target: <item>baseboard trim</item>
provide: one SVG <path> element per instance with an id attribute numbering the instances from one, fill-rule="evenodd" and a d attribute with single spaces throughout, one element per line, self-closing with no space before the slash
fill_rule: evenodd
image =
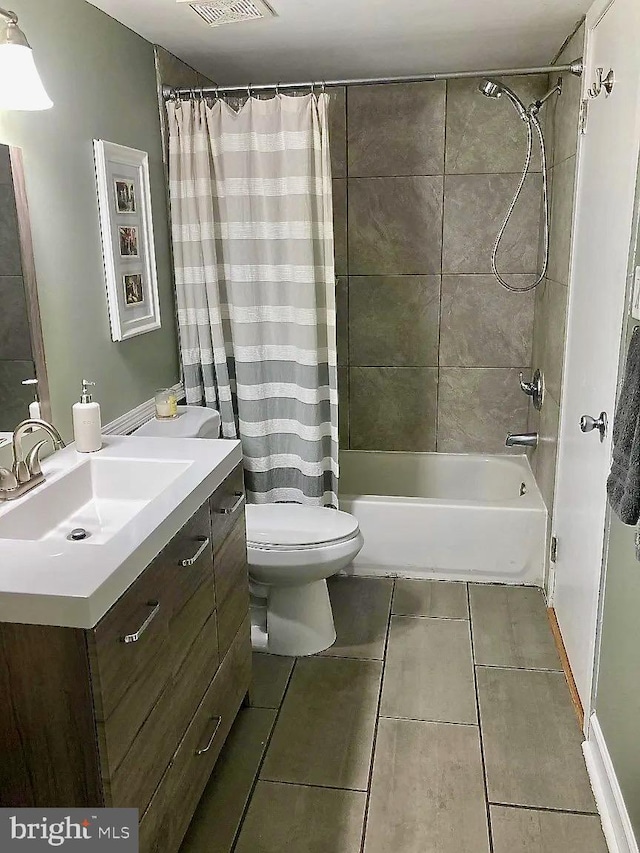
<path id="1" fill-rule="evenodd" d="M 584 712 L 583 708 L 569 661 L 555 611 L 554 607 L 547 607 L 547 614 L 554 640 L 562 665 L 563 669 L 569 688 L 573 706 L 579 722 L 580 730 L 584 732 Z"/>
<path id="2" fill-rule="evenodd" d="M 148 400 L 102 427 L 103 434 L 112 435 L 127 435 L 148 421 L 154 416 L 155 410 L 155 399 Z M 184 385 L 180 382 L 170 388 L 176 393 L 178 400 L 184 398 Z"/>
<path id="3" fill-rule="evenodd" d="M 639 853 L 638 845 L 610 755 L 595 712 L 590 718 L 588 736 L 582 746 L 588 771 L 602 822 L 603 829 L 610 853 Z"/>

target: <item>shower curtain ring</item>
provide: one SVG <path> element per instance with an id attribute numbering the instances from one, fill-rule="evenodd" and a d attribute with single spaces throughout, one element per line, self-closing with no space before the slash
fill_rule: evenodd
<path id="1" fill-rule="evenodd" d="M 324 81 L 323 81 L 321 85 L 321 94 L 325 94 L 326 89 L 326 85 Z"/>
<path id="2" fill-rule="evenodd" d="M 315 82 L 311 82 L 311 94 L 314 95 L 315 93 Z"/>
<path id="3" fill-rule="evenodd" d="M 280 83 L 279 81 L 276 85 L 275 90 L 276 96 L 279 96 L 280 94 Z"/>
<path id="4" fill-rule="evenodd" d="M 219 99 L 219 88 L 217 84 L 215 87 L 215 98 L 216 100 Z"/>
<path id="5" fill-rule="evenodd" d="M 252 96 L 251 89 L 251 85 L 250 83 L 247 87 L 247 91 L 248 97 L 250 100 Z"/>

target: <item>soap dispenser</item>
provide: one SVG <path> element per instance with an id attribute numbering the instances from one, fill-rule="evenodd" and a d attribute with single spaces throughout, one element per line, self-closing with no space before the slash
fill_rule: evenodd
<path id="1" fill-rule="evenodd" d="M 82 380 L 82 393 L 80 401 L 72 406 L 75 444 L 77 452 L 86 453 L 98 451 L 102 445 L 100 405 L 92 400 L 92 396 L 89 390 L 89 386 L 96 386 L 94 381 Z"/>

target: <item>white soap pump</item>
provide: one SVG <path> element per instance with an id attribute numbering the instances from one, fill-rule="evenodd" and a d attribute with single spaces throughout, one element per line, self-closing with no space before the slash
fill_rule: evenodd
<path id="1" fill-rule="evenodd" d="M 87 453 L 98 451 L 102 447 L 100 405 L 92 400 L 92 396 L 89 390 L 89 386 L 95 386 L 95 382 L 82 379 L 82 393 L 80 401 L 72 406 L 75 445 L 78 452 Z"/>

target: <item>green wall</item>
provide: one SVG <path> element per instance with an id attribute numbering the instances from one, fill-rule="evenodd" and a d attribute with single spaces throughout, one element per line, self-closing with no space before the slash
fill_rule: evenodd
<path id="1" fill-rule="evenodd" d="M 0 141 L 23 148 L 42 320 L 54 422 L 68 438 L 71 434 L 71 407 L 78 397 L 82 377 L 97 381 L 96 395 L 105 424 L 152 396 L 157 388 L 177 383 L 180 374 L 170 264 L 168 224 L 153 45 L 82 0 L 16 0 L 12 4 L 32 46 L 40 72 L 55 107 L 41 113 L 0 113 Z M 119 343 L 111 342 L 107 308 L 97 206 L 92 141 L 96 137 L 147 151 L 149 156 L 162 329 Z"/>
<path id="2" fill-rule="evenodd" d="M 611 526 L 606 581 L 600 667 L 596 704 L 596 711 L 634 829 L 636 838 L 640 839 L 640 575 L 640 564 L 635 557 L 635 528 L 627 526 L 614 517 Z"/>

